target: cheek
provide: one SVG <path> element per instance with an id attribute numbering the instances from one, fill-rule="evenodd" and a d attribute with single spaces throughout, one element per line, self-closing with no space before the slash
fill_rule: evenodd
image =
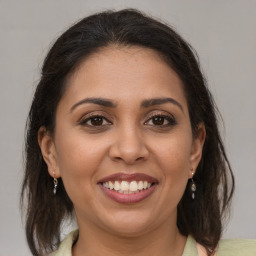
<path id="1" fill-rule="evenodd" d="M 66 189 L 68 193 L 75 189 L 83 189 L 87 190 L 90 189 L 91 185 L 96 182 L 96 172 L 105 155 L 106 148 L 103 142 L 97 144 L 98 140 L 90 138 L 83 136 L 79 133 L 70 131 L 66 134 L 62 129 L 58 134 L 56 138 L 57 160 L 58 166 Z"/>
<path id="2" fill-rule="evenodd" d="M 157 145 L 154 150 L 156 156 L 156 160 L 157 158 L 160 165 L 167 176 L 169 172 L 180 174 L 189 171 L 190 157 L 192 141 L 189 136 L 185 136 L 183 133 L 183 136 L 174 136 L 169 139 L 166 139 L 162 141 L 157 143 Z"/>
<path id="3" fill-rule="evenodd" d="M 190 161 L 191 145 L 192 141 L 189 136 L 184 136 L 184 133 L 183 136 L 178 136 L 172 139 L 168 140 L 162 141 L 162 143 L 158 143 L 155 153 L 157 161 L 156 165 L 160 167 L 163 174 L 162 181 L 165 185 L 163 187 L 167 194 L 171 190 L 170 196 L 176 194 L 177 198 L 182 196 L 188 180 L 190 171 Z"/>

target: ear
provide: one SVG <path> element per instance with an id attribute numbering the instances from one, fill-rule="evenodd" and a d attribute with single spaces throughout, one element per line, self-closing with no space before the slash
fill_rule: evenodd
<path id="1" fill-rule="evenodd" d="M 49 131 L 47 131 L 45 127 L 40 127 L 39 131 L 38 132 L 38 143 L 41 150 L 42 155 L 44 160 L 48 167 L 48 169 L 49 175 L 53 177 L 54 178 L 58 178 L 60 177 L 60 173 L 57 162 L 57 156 L 54 141 L 52 136 Z"/>
<path id="2" fill-rule="evenodd" d="M 191 170 L 193 170 L 194 171 L 190 172 L 190 178 L 192 178 L 194 173 L 196 172 L 196 169 L 201 159 L 202 155 L 203 147 L 205 140 L 206 136 L 206 132 L 205 127 L 203 123 L 200 123 L 197 128 L 197 130 L 195 136 L 194 136 L 191 150 L 190 161 Z"/>

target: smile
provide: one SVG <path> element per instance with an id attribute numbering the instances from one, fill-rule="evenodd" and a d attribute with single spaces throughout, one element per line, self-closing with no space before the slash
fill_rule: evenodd
<path id="1" fill-rule="evenodd" d="M 130 174 L 119 173 L 115 174 L 106 177 L 98 182 L 98 184 L 105 195 L 111 199 L 119 203 L 126 204 L 132 204 L 137 203 L 145 199 L 151 195 L 154 191 L 158 183 L 157 179 L 154 178 L 145 174 L 140 173 Z"/>
<path id="2" fill-rule="evenodd" d="M 130 181 L 132 182 L 124 181 L 113 181 L 115 182 L 110 181 L 108 182 L 104 182 L 102 185 L 106 188 L 108 189 L 117 191 L 118 193 L 129 194 L 134 193 L 138 193 L 143 190 L 147 189 L 151 187 L 153 183 L 151 183 L 147 181 Z"/>

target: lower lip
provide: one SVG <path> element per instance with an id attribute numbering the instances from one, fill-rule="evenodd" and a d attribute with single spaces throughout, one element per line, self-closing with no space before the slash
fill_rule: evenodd
<path id="1" fill-rule="evenodd" d="M 154 191 L 156 187 L 156 184 L 153 185 L 149 188 L 141 191 L 137 193 L 128 194 L 118 193 L 117 191 L 106 188 L 101 184 L 99 184 L 100 187 L 105 194 L 107 196 L 113 200 L 119 203 L 124 204 L 132 204 L 137 203 L 145 199 L 151 195 Z"/>

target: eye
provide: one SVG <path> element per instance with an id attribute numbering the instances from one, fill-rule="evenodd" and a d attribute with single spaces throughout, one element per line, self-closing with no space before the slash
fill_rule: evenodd
<path id="1" fill-rule="evenodd" d="M 105 117 L 98 115 L 94 116 L 92 116 L 82 120 L 80 122 L 81 125 L 92 126 L 92 127 L 97 126 L 102 126 L 111 124 L 112 123 L 105 118 Z"/>
<path id="2" fill-rule="evenodd" d="M 163 127 L 175 125 L 176 123 L 175 119 L 173 117 L 164 115 L 155 115 L 153 116 L 145 122 L 146 125 L 159 126 L 165 126 Z"/>

